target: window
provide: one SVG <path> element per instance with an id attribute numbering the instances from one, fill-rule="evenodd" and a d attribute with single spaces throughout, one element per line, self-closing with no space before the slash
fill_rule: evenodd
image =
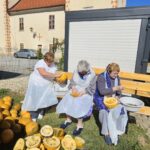
<path id="1" fill-rule="evenodd" d="M 20 49 L 24 49 L 24 44 L 22 43 L 20 43 Z"/>
<path id="2" fill-rule="evenodd" d="M 54 15 L 50 15 L 49 18 L 49 29 L 54 29 L 55 27 L 55 16 Z"/>
<path id="3" fill-rule="evenodd" d="M 19 29 L 20 31 L 24 30 L 24 19 L 23 18 L 19 18 Z"/>

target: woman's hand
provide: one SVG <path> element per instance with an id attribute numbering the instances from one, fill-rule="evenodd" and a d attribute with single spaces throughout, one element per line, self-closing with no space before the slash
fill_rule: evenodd
<path id="1" fill-rule="evenodd" d="M 112 88 L 114 92 L 115 91 L 121 91 L 125 88 L 122 86 L 116 86 Z"/>
<path id="2" fill-rule="evenodd" d="M 81 91 L 80 93 L 79 91 L 79 96 L 82 96 L 86 94 L 85 91 Z"/>
<path id="3" fill-rule="evenodd" d="M 56 72 L 55 74 L 55 78 L 57 78 L 61 77 L 62 73 L 63 72 Z"/>

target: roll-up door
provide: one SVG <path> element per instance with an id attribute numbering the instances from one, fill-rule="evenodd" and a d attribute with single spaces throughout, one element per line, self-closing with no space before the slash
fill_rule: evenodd
<path id="1" fill-rule="evenodd" d="M 125 71 L 134 72 L 135 68 L 137 54 L 139 37 L 140 32 L 141 20 L 142 19 L 131 19 L 133 20 L 127 19 L 129 20 L 114 20 L 94 21 L 90 21 L 70 22 L 69 25 L 69 37 L 68 54 L 69 52 L 68 59 L 68 68 L 69 72 L 74 70 L 76 66 L 78 61 L 82 59 L 87 60 L 94 67 L 106 67 L 108 63 L 114 62 L 118 63 L 123 71 Z"/>

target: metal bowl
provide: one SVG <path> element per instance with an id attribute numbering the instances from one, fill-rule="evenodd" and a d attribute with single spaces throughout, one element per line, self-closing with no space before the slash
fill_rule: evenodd
<path id="1" fill-rule="evenodd" d="M 121 97 L 119 100 L 122 105 L 126 108 L 126 110 L 133 112 L 137 112 L 140 108 L 144 106 L 144 102 L 136 98 L 130 97 Z"/>

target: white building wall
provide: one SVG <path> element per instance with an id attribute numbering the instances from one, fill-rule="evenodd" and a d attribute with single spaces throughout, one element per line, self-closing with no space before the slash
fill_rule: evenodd
<path id="1" fill-rule="evenodd" d="M 65 19 L 65 15 L 64 11 L 56 11 L 52 12 L 48 12 L 38 13 L 27 14 L 21 15 L 11 16 L 11 24 L 12 42 L 12 47 L 14 51 L 18 50 L 20 47 L 20 43 L 24 43 L 24 48 L 28 48 L 37 49 L 38 45 L 42 45 L 42 52 L 44 52 L 48 50 L 49 48 L 49 44 L 52 44 L 53 42 L 53 37 L 56 38 L 60 39 L 58 40 L 63 40 L 64 38 L 64 33 Z M 55 15 L 55 29 L 49 30 L 49 15 Z M 19 31 L 19 18 L 24 18 L 24 31 Z M 33 35 L 35 32 L 37 36 L 34 38 L 33 39 Z M 31 28 L 33 29 L 32 33 L 30 29 Z M 39 36 L 40 34 L 41 38 L 39 40 Z"/>

